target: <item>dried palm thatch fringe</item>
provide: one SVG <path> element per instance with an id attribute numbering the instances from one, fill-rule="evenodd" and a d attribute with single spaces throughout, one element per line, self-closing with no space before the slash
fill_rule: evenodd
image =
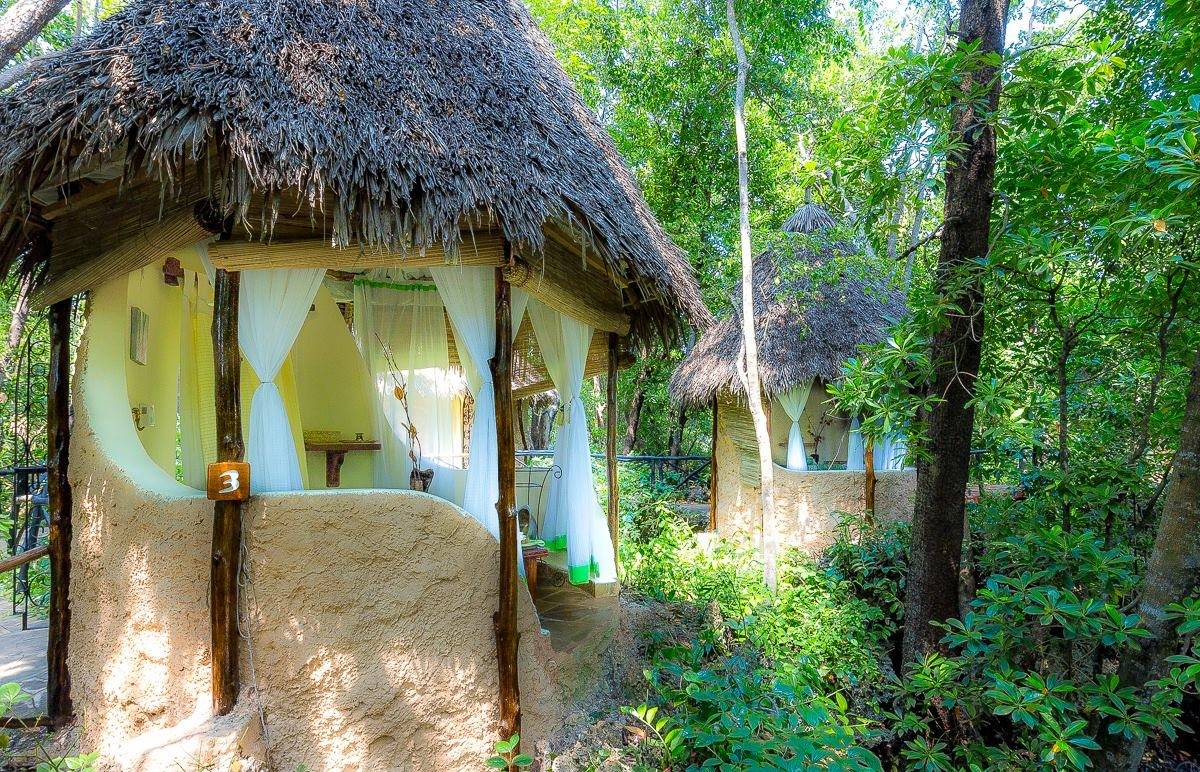
<path id="1" fill-rule="evenodd" d="M 844 362 L 856 354 L 860 345 L 883 340 L 888 324 L 907 313 L 903 297 L 886 275 L 868 279 L 853 271 L 841 272 L 813 290 L 812 280 L 801 271 L 797 276 L 780 275 L 780 264 L 789 265 L 799 262 L 815 269 L 855 253 L 852 243 L 833 239 L 827 231 L 836 224 L 831 216 L 815 203 L 803 206 L 785 223 L 785 231 L 811 235 L 807 238 L 795 239 L 756 257 L 754 268 L 755 329 L 759 347 L 760 373 L 764 391 L 772 396 L 815 378 L 833 382 L 840 377 Z M 715 396 L 745 394 L 737 370 L 743 347 L 740 316 L 735 303 L 735 312 L 706 331 L 672 375 L 669 388 L 674 398 L 693 406 L 708 405 Z M 740 296 L 740 285 L 734 295 Z"/>
<path id="2" fill-rule="evenodd" d="M 133 2 L 48 65 L 32 67 L 0 101 L 0 255 L 17 255 L 26 217 L 37 213 L 29 194 L 47 183 L 70 179 L 102 160 L 125 157 L 127 179 L 155 176 L 171 191 L 184 172 L 211 174 L 213 194 L 225 212 L 240 216 L 265 203 L 272 219 L 287 196 L 329 211 L 334 240 L 404 250 L 439 245 L 451 252 L 460 240 L 460 222 L 471 216 L 498 223 L 507 238 L 528 251 L 539 252 L 548 220 L 576 226 L 598 247 L 612 274 L 639 287 L 641 333 L 675 328 L 680 313 L 701 325 L 711 321 L 686 258 L 661 230 L 606 132 L 575 91 L 521 0 L 143 0 Z"/>

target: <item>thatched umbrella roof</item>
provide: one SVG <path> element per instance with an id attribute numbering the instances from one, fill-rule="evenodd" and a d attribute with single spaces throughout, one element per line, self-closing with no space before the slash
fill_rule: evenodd
<path id="1" fill-rule="evenodd" d="M 71 180 L 111 159 L 124 159 L 125 178 L 158 178 L 176 185 L 181 173 L 212 175 L 212 194 L 226 212 L 241 213 L 291 199 L 309 203 L 326 215 L 335 241 L 403 248 L 457 244 L 463 220 L 498 223 L 508 240 L 537 251 L 547 221 L 582 226 L 614 274 L 636 284 L 643 306 L 708 320 L 689 262 L 659 227 L 607 133 L 577 94 L 522 0 L 135 0 L 61 55 L 32 71 L 0 99 L 0 269 L 17 257 L 38 214 L 32 191 Z"/>
<path id="2" fill-rule="evenodd" d="M 860 345 L 883 340 L 888 324 L 906 314 L 903 296 L 886 276 L 864 277 L 861 271 L 833 270 L 831 278 L 813 289 L 811 278 L 798 271 L 794 277 L 779 269 L 799 261 L 817 269 L 856 254 L 853 243 L 831 237 L 834 219 L 817 204 L 805 204 L 785 223 L 785 232 L 804 234 L 808 237 L 794 237 L 756 257 L 754 267 L 754 298 L 759 367 L 764 391 L 772 396 L 817 377 L 830 382 L 839 378 L 846 360 L 856 355 Z M 673 374 L 669 385 L 674 398 L 693 405 L 705 404 L 720 394 L 744 395 L 737 367 L 743 353 L 740 304 L 735 301 L 733 314 L 706 330 Z M 740 283 L 733 298 L 740 298 Z"/>

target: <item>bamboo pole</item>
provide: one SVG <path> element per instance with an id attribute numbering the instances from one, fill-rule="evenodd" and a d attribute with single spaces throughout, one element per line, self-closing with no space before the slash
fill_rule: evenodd
<path id="1" fill-rule="evenodd" d="M 710 474 L 710 493 L 709 532 L 716 532 L 717 526 L 718 465 L 717 458 L 718 423 L 718 399 L 714 396 L 712 400 L 712 420 Z"/>
<path id="2" fill-rule="evenodd" d="M 212 695 L 214 712 L 218 715 L 227 714 L 236 703 L 239 685 L 237 610 L 238 606 L 238 575 L 242 529 L 242 501 L 215 501 L 214 508 L 210 584 L 210 613 L 212 644 Z M 215 372 L 215 389 L 218 461 L 242 461 L 244 457 L 241 420 L 240 355 L 238 340 L 238 308 L 240 289 L 240 273 L 218 269 L 215 274 L 212 332 Z"/>
<path id="3" fill-rule="evenodd" d="M 50 600 L 47 657 L 48 662 L 47 699 L 48 718 L 56 726 L 61 726 L 71 719 L 73 712 L 67 659 L 70 633 L 70 586 L 72 527 L 72 492 L 68 476 L 70 429 L 70 332 L 73 300 L 69 298 L 54 303 L 49 313 L 50 347 L 50 365 L 48 377 L 47 430 L 47 480 L 49 499 Z"/>
<path id="4" fill-rule="evenodd" d="M 318 268 L 352 270 L 379 267 L 425 268 L 446 265 L 461 265 L 497 267 L 503 264 L 504 244 L 498 235 L 483 233 L 465 239 L 454 254 L 447 253 L 439 246 L 407 251 L 389 250 L 378 247 L 336 247 L 322 239 L 306 239 L 268 243 L 246 240 L 229 240 L 210 244 L 209 253 L 213 266 L 231 271 L 268 268 Z"/>
<path id="5" fill-rule="evenodd" d="M 517 630 L 517 572 L 518 546 L 515 501 L 515 451 L 512 410 L 512 349 L 511 288 L 500 268 L 495 271 L 496 339 L 495 353 L 490 363 L 492 373 L 496 412 L 499 497 L 497 503 L 500 537 L 499 607 L 493 619 L 496 640 L 499 677 L 500 738 L 505 740 L 519 733 L 521 720 L 517 656 L 520 636 Z M 505 241 L 505 256 L 511 256 L 510 245 Z"/>
<path id="6" fill-rule="evenodd" d="M 619 563 L 619 490 L 617 468 L 617 386 L 618 360 L 618 335 L 610 332 L 608 336 L 608 366 L 606 388 L 606 464 L 608 491 L 608 525 L 614 551 L 614 560 Z"/>

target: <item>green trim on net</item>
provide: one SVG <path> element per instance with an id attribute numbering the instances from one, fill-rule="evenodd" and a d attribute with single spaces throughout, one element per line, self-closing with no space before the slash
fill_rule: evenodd
<path id="1" fill-rule="evenodd" d="M 571 584 L 578 585 L 587 583 L 594 576 L 598 576 L 598 565 L 594 560 L 587 565 L 579 566 L 569 566 L 568 571 L 568 577 Z"/>
<path id="2" fill-rule="evenodd" d="M 545 545 L 545 549 L 552 551 L 561 551 L 566 549 L 567 545 L 567 538 L 565 534 L 553 539 L 546 540 Z"/>
<path id="3" fill-rule="evenodd" d="M 436 285 L 431 284 L 411 283 L 399 283 L 376 280 L 360 277 L 356 277 L 353 283 L 357 285 L 401 291 L 436 292 Z"/>

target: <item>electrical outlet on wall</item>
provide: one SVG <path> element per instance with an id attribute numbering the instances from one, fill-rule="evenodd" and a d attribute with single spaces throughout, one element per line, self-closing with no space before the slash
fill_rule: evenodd
<path id="1" fill-rule="evenodd" d="M 142 404 L 140 408 L 143 418 L 143 425 L 147 427 L 154 427 L 156 424 L 156 415 L 155 406 L 152 404 Z"/>

